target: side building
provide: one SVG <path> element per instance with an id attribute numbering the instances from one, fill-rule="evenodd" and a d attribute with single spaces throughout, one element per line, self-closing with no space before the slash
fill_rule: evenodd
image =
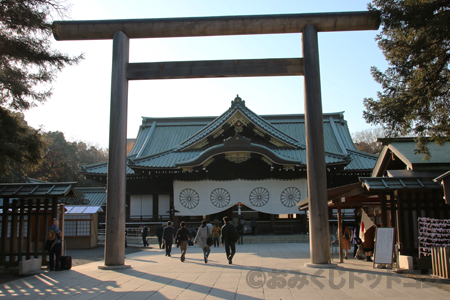
<path id="1" fill-rule="evenodd" d="M 245 106 L 245 102 L 237 95 L 227 111 L 217 117 L 144 118 L 135 142 L 127 158 L 127 222 L 158 222 L 167 220 L 195 222 L 205 218 L 211 221 L 220 220 L 226 215 L 236 220 L 242 218 L 249 222 L 253 217 L 258 223 L 258 230 L 262 233 L 274 232 L 274 228 L 289 223 L 288 232 L 307 232 L 306 214 L 299 215 L 296 203 L 307 197 L 305 122 L 303 114 L 272 115 L 258 115 Z M 323 114 L 325 150 L 328 188 L 358 182 L 358 177 L 370 176 L 376 161 L 376 156 L 356 151 L 342 112 Z M 107 177 L 107 162 L 83 167 L 82 172 L 87 178 L 106 183 Z"/>

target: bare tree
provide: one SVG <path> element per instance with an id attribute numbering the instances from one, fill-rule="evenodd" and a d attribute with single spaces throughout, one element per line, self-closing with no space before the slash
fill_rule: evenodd
<path id="1" fill-rule="evenodd" d="M 381 138 L 385 137 L 384 130 L 380 127 L 369 129 L 352 133 L 352 138 L 355 145 L 358 151 L 361 151 L 367 153 L 378 155 L 381 153 L 382 148 L 382 144 L 376 141 L 377 138 Z"/>

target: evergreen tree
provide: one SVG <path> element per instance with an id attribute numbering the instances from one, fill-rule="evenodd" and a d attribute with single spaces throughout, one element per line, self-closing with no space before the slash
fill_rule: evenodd
<path id="1" fill-rule="evenodd" d="M 63 66 L 77 64 L 83 56 L 72 57 L 61 53 L 51 48 L 52 32 L 52 14 L 63 15 L 66 9 L 62 1 L 56 0 L 0 0 L 0 7 L 0 123 L 5 126 L 0 126 L 0 137 L 4 138 L 3 143 L 0 143 L 0 153 L 4 154 L 10 162 L 22 163 L 21 158 L 29 156 L 28 162 L 33 163 L 39 161 L 39 151 L 12 155 L 8 148 L 13 148 L 19 151 L 25 151 L 37 145 L 34 139 L 21 139 L 20 143 L 10 131 L 23 127 L 23 119 L 11 117 L 14 112 L 21 112 L 46 101 L 51 94 L 50 85 L 56 77 L 57 72 L 62 70 Z M 7 170 L 4 164 L 0 169 L 0 176 L 5 174 L 3 170 Z"/>
<path id="2" fill-rule="evenodd" d="M 45 144 L 41 137 L 40 131 L 32 128 L 24 121 L 22 114 L 0 109 L 0 182 L 22 182 L 26 179 L 26 174 L 34 169 L 40 163 L 42 150 Z"/>
<path id="3" fill-rule="evenodd" d="M 365 110 L 364 117 L 368 123 L 382 126 L 388 137 L 394 137 L 404 135 L 412 135 L 417 136 L 418 148 L 416 152 L 425 155 L 425 160 L 431 156 L 426 145 L 429 139 L 440 145 L 444 145 L 450 135 L 450 72 L 449 68 L 450 54 L 450 0 L 373 0 L 368 9 L 381 17 L 382 32 L 377 36 L 378 43 L 390 65 L 386 71 L 382 72 L 375 67 L 370 70 L 375 80 L 382 85 L 382 91 L 378 93 L 378 99 L 368 98 L 364 99 Z"/>

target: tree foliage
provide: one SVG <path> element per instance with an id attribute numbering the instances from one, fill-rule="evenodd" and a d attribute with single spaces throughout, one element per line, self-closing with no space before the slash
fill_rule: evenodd
<path id="1" fill-rule="evenodd" d="M 0 176 L 0 182 L 23 182 L 27 180 L 27 177 L 44 181 L 53 182 L 78 182 L 78 186 L 98 186 L 98 184 L 87 180 L 79 172 L 82 165 L 93 164 L 106 161 L 108 153 L 106 150 L 89 145 L 83 142 L 68 142 L 62 132 L 46 132 L 42 134 L 32 129 L 28 128 L 30 134 L 37 133 L 39 137 L 31 136 L 41 143 L 37 148 L 32 151 L 39 151 L 39 160 L 30 163 L 27 159 L 16 160 L 8 159 L 6 166 L 8 166 L 8 172 Z M 18 154 L 24 153 L 28 153 L 28 151 L 17 151 Z"/>
<path id="2" fill-rule="evenodd" d="M 383 138 L 385 136 L 382 128 L 378 127 L 377 128 L 369 129 L 364 130 L 352 133 L 352 139 L 358 151 L 360 151 L 371 154 L 378 155 L 380 154 L 383 147 L 381 143 L 376 141 L 378 137 L 379 138 Z"/>
<path id="3" fill-rule="evenodd" d="M 9 175 L 5 172 L 11 165 L 28 163 L 35 164 L 39 159 L 39 153 L 38 148 L 43 145 L 38 140 L 38 134 L 29 127 L 24 125 L 23 117 L 13 114 L 17 112 L 21 112 L 46 101 L 52 92 L 50 85 L 64 66 L 76 64 L 82 59 L 82 55 L 73 57 L 61 53 L 51 48 L 52 34 L 52 14 L 64 15 L 67 7 L 62 0 L 0 0 L 0 124 L 0 136 L 5 142 L 0 144 L 0 153 L 5 156 L 1 158 L 0 177 Z M 13 138 L 15 132 L 19 138 Z"/>
<path id="4" fill-rule="evenodd" d="M 81 165 L 92 164 L 107 161 L 107 151 L 90 146 L 83 142 L 70 142 L 66 141 L 64 134 L 57 131 L 44 133 L 43 137 L 46 142 L 47 146 L 44 151 L 44 156 L 40 165 L 33 171 L 28 174 L 28 176 L 37 179 L 50 182 L 66 182 L 77 181 L 81 187 L 87 185 L 83 177 L 79 172 Z"/>
<path id="5" fill-rule="evenodd" d="M 36 130 L 32 128 L 25 122 L 21 113 L 13 113 L 7 110 L 0 109 L 0 181 L 21 182 L 28 172 L 32 171 L 41 162 L 41 153 L 45 143 L 41 138 L 40 130 Z"/>
<path id="6" fill-rule="evenodd" d="M 376 125 L 381 125 L 389 138 L 404 135 L 412 135 L 417 136 L 418 148 L 416 152 L 425 154 L 425 158 L 429 158 L 430 154 L 427 145 L 428 138 L 442 146 L 450 135 L 450 72 L 449 68 L 450 54 L 450 0 L 373 0 L 368 9 L 381 17 L 382 32 L 376 38 L 390 66 L 384 73 L 372 66 L 371 72 L 374 78 L 382 87 L 382 91 L 378 93 L 378 99 L 368 98 L 364 99 L 365 110 L 364 117 L 367 122 Z"/>

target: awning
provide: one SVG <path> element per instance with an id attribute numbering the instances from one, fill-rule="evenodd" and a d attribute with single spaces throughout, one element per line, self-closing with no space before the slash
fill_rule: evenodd
<path id="1" fill-rule="evenodd" d="M 98 212 L 103 212 L 101 206 L 80 206 L 76 205 L 78 206 L 66 206 L 64 207 L 68 210 L 64 213 L 67 214 L 94 214 Z"/>
<path id="2" fill-rule="evenodd" d="M 76 182 L 66 182 L 64 183 L 12 183 L 0 184 L 0 198 L 31 198 L 44 197 L 48 198 L 53 197 L 78 197 L 74 188 L 77 184 Z"/>
<path id="3" fill-rule="evenodd" d="M 345 202 L 341 203 L 340 202 L 340 206 L 352 207 L 357 206 L 363 206 L 370 205 L 374 203 L 379 203 L 380 201 L 378 197 L 370 193 L 365 190 L 360 182 L 351 184 L 334 188 L 327 189 L 327 200 L 329 208 L 334 208 L 335 204 L 330 201 L 334 200 L 339 199 L 346 197 Z M 298 210 L 303 210 L 309 208 L 309 197 L 297 203 Z"/>
<path id="4" fill-rule="evenodd" d="M 442 185 L 438 182 L 434 182 L 432 178 L 422 178 L 414 177 L 416 178 L 406 177 L 401 178 L 395 177 L 360 177 L 360 180 L 364 187 L 369 191 L 383 191 L 403 189 L 442 189 Z"/>

